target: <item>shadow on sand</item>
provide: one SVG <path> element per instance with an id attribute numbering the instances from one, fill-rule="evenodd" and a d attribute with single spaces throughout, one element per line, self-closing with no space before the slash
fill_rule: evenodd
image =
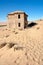
<path id="1" fill-rule="evenodd" d="M 28 24 L 28 27 L 32 27 L 38 24 L 34 22 L 30 22 L 32 23 Z"/>

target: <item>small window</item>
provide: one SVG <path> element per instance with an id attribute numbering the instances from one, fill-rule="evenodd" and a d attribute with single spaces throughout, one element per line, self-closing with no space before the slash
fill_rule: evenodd
<path id="1" fill-rule="evenodd" d="M 20 19 L 20 15 L 18 15 L 19 20 Z"/>
<path id="2" fill-rule="evenodd" d="M 18 23 L 19 28 L 20 27 L 20 23 Z"/>

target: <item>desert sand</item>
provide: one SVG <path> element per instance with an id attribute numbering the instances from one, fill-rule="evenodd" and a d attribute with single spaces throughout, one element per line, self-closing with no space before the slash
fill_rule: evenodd
<path id="1" fill-rule="evenodd" d="M 35 22 L 38 24 L 31 27 L 29 27 L 23 30 L 9 30 L 5 29 L 7 30 L 0 29 L 0 65 L 43 65 L 43 19 L 41 22 L 40 20 Z"/>

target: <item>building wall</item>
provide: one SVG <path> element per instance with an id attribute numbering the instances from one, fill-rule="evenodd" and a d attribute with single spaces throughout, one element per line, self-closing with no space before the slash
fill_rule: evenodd
<path id="1" fill-rule="evenodd" d="M 19 14 L 15 14 L 16 18 L 15 16 L 16 20 L 15 18 L 16 28 L 19 29 L 23 29 L 24 27 L 24 14 L 20 14 L 20 18 L 19 20 L 18 17 Z M 20 22 L 20 28 L 18 25 Z"/>
<path id="2" fill-rule="evenodd" d="M 27 27 L 28 23 L 27 19 L 27 15 L 25 13 L 24 16 L 24 28 Z"/>

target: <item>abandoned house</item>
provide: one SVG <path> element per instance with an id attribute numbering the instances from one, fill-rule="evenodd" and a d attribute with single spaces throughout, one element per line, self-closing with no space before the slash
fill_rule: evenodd
<path id="1" fill-rule="evenodd" d="M 14 29 L 23 29 L 27 27 L 28 23 L 27 19 L 28 15 L 24 12 L 20 11 L 14 11 L 16 12 L 12 12 L 7 15 L 7 25 L 5 24 L 7 27 L 7 28 Z M 1 26 L 4 27 L 6 26 Z"/>
<path id="2" fill-rule="evenodd" d="M 8 14 L 7 18 L 8 16 L 8 24 L 9 28 L 18 29 L 25 29 L 23 28 L 27 27 L 28 22 L 27 19 L 28 15 L 24 12 L 20 11 L 16 11 L 14 12 L 13 12 L 9 14 Z"/>

